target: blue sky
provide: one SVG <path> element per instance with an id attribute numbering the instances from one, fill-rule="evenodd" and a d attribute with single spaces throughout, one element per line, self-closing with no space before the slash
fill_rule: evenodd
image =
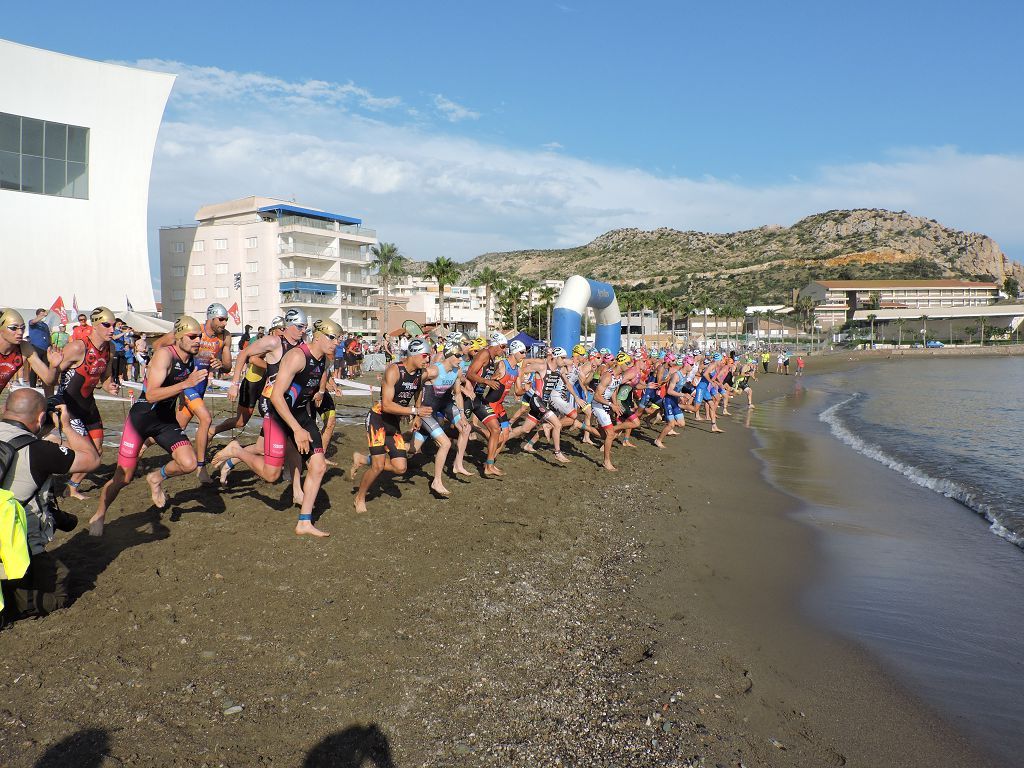
<path id="1" fill-rule="evenodd" d="M 415 258 L 470 257 L 487 250 L 578 245 L 611 228 L 630 226 L 726 231 L 769 223 L 789 224 L 804 215 L 833 207 L 891 207 L 935 218 L 950 226 L 989 233 L 1018 261 L 1024 254 L 1024 225 L 1018 211 L 1024 184 L 1022 133 L 1024 62 L 1018 39 L 1024 15 L 1018 3 L 883 2 L 546 2 L 527 0 L 517 3 L 190 3 L 97 3 L 87 12 L 70 2 L 6 7 L 0 37 L 94 59 L 121 61 L 179 73 L 154 159 L 150 226 L 189 221 L 200 204 L 258 192 L 359 216 Z"/>

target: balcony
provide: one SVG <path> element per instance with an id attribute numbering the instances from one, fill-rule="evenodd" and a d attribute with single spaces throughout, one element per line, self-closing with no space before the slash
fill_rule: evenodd
<path id="1" fill-rule="evenodd" d="M 278 275 L 282 278 L 297 278 L 337 282 L 339 278 L 338 273 L 327 270 L 319 270 L 311 268 L 290 268 L 281 268 Z"/>
<path id="2" fill-rule="evenodd" d="M 316 236 L 331 238 L 340 237 L 368 242 L 376 242 L 376 230 L 354 224 L 346 224 L 309 217 L 294 215 L 284 215 L 277 220 L 282 233 L 293 232 L 299 232 Z"/>
<path id="3" fill-rule="evenodd" d="M 280 294 L 280 303 L 282 307 L 296 305 L 327 306 L 337 307 L 339 304 L 337 293 L 317 293 L 302 291 L 282 291 Z"/>
<path id="4" fill-rule="evenodd" d="M 333 260 L 337 258 L 337 250 L 333 247 L 322 247 L 311 244 L 303 243 L 279 243 L 278 248 L 279 255 L 291 255 L 312 258 Z"/>

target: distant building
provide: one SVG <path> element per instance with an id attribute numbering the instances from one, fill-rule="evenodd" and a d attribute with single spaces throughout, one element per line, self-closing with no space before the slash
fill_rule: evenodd
<path id="1" fill-rule="evenodd" d="M 121 312 L 129 300 L 138 312 L 152 312 L 155 308 L 152 276 L 147 255 L 147 212 L 153 152 L 165 105 L 174 81 L 173 75 L 83 59 L 0 40 L 0 125 L 0 249 L 6 270 L 0 303 L 24 307 L 49 307 L 59 294 L 69 307 L 74 296 L 83 311 L 102 304 Z"/>
<path id="2" fill-rule="evenodd" d="M 265 326 L 292 307 L 302 308 L 310 319 L 329 318 L 338 322 L 346 332 L 368 335 L 377 335 L 377 278 L 371 274 L 369 247 L 377 243 L 375 230 L 366 228 L 358 218 L 300 206 L 272 198 L 253 196 L 199 208 L 196 225 L 160 228 L 162 297 L 165 319 L 187 314 L 202 318 L 209 303 L 220 302 L 229 308 L 237 302 L 243 323 L 228 322 L 230 331 L 241 330 L 241 325 Z M 235 288 L 235 275 L 239 275 L 240 286 Z"/>
<path id="3" fill-rule="evenodd" d="M 989 306 L 999 299 L 999 288 L 996 284 L 955 280 L 823 280 L 812 282 L 800 292 L 801 297 L 810 298 L 814 303 L 815 324 L 827 329 L 853 319 L 856 311 L 870 308 L 885 309 L 915 309 Z"/>
<path id="4" fill-rule="evenodd" d="M 429 324 L 441 324 L 441 307 L 439 287 L 436 281 L 416 276 L 407 276 L 389 288 L 389 302 L 392 306 L 389 321 L 393 328 L 398 328 L 401 321 L 396 322 L 394 308 L 409 314 L 410 319 L 423 318 L 422 322 Z M 445 286 L 444 303 L 444 325 L 472 337 L 484 334 L 486 298 L 485 287 L 472 287 L 464 285 Z M 491 319 L 495 323 L 495 316 L 492 308 Z"/>

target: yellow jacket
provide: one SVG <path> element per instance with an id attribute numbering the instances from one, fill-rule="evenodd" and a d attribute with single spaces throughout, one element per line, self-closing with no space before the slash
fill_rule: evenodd
<path id="1" fill-rule="evenodd" d="M 27 536 L 27 522 L 25 510 L 9 491 L 0 489 L 0 579 L 18 579 L 24 576 L 29 565 L 30 559 Z M 0 611 L 5 606 L 0 593 Z"/>

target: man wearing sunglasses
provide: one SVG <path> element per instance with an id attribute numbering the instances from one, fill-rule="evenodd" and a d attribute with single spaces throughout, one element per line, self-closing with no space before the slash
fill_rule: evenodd
<path id="1" fill-rule="evenodd" d="M 92 331 L 92 329 L 88 322 L 86 314 L 82 313 L 78 315 L 78 325 L 73 328 L 72 333 L 72 340 L 81 340 L 83 341 L 88 338 Z"/>
<path id="2" fill-rule="evenodd" d="M 299 458 L 294 472 L 300 472 L 301 463 L 305 463 L 306 475 L 300 491 L 292 495 L 301 506 L 295 531 L 296 535 L 330 536 L 313 525 L 312 512 L 327 466 L 321 434 L 317 425 L 314 411 L 316 396 L 321 392 L 328 369 L 328 358 L 343 330 L 335 321 L 321 318 L 314 323 L 312 340 L 308 343 L 301 343 L 286 351 L 276 367 L 273 383 L 263 398 L 267 401 L 263 428 L 264 452 L 262 456 L 241 447 L 235 440 L 214 458 L 215 465 L 222 457 L 246 463 L 259 475 L 270 482 L 276 481 L 282 473 L 287 452 Z"/>
<path id="3" fill-rule="evenodd" d="M 112 358 L 110 341 L 114 332 L 115 317 L 111 309 L 101 306 L 94 309 L 90 315 L 92 323 L 90 335 L 83 340 L 77 339 L 68 344 L 63 351 L 63 360 L 59 363 L 60 379 L 55 397 L 57 402 L 66 405 L 72 428 L 79 434 L 88 436 L 102 456 L 104 428 L 94 395 L 95 388 L 100 384 L 108 393 L 117 395 L 118 389 L 112 378 Z M 68 483 L 67 492 L 71 497 L 82 500 L 87 498 L 79 492 L 79 486 L 86 473 L 75 473 Z"/>
<path id="4" fill-rule="evenodd" d="M 15 309 L 0 309 L 0 393 L 27 362 L 32 371 L 46 387 L 52 386 L 57 379 L 58 373 L 57 367 L 63 358 L 62 352 L 52 347 L 47 349 L 45 360 L 25 338 L 26 325 L 24 319 Z"/>
<path id="5" fill-rule="evenodd" d="M 132 407 L 125 422 L 118 452 L 118 459 L 113 478 L 103 486 L 97 510 L 89 522 L 91 536 L 102 536 L 106 512 L 121 490 L 132 480 L 141 450 L 146 440 L 153 440 L 171 456 L 171 461 L 146 476 L 154 505 L 161 510 L 167 502 L 162 482 L 170 477 L 187 474 L 195 470 L 197 463 L 196 454 L 190 441 L 177 420 L 174 403 L 180 394 L 206 380 L 209 370 L 195 367 L 194 357 L 199 350 L 202 333 L 200 324 L 190 316 L 183 316 L 175 322 L 173 333 L 175 344 L 159 348 L 153 355 L 141 397 Z"/>
<path id="6" fill-rule="evenodd" d="M 195 358 L 196 368 L 209 370 L 211 375 L 224 374 L 231 370 L 232 360 L 230 345 L 230 335 L 227 331 L 228 311 L 221 303 L 212 303 L 207 309 L 205 324 L 201 328 L 200 346 Z M 213 482 L 206 469 L 206 452 L 212 425 L 212 416 L 203 399 L 210 379 L 205 379 L 198 384 L 183 391 L 178 411 L 178 423 L 184 429 L 194 416 L 198 421 L 195 444 L 198 463 L 200 483 L 209 485 Z M 153 345 L 153 350 L 174 344 L 176 338 L 173 332 L 160 337 Z"/>

